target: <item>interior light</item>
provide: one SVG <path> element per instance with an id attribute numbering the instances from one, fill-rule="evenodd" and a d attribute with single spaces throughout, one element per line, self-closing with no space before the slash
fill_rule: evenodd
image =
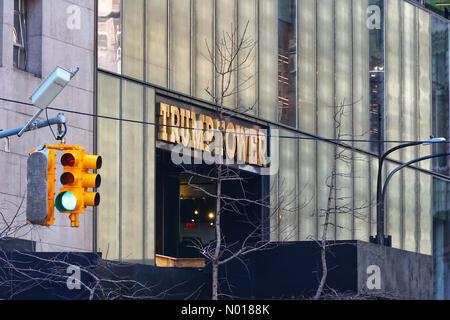
<path id="1" fill-rule="evenodd" d="M 195 210 L 194 213 L 195 215 L 199 215 L 199 211 L 197 210 Z"/>
<path id="2" fill-rule="evenodd" d="M 215 214 L 211 212 L 211 213 L 208 214 L 208 218 L 212 220 L 213 219 L 215 218 Z"/>

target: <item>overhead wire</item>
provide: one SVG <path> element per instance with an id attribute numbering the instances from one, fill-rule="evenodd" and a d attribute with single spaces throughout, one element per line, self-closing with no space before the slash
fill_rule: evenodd
<path id="1" fill-rule="evenodd" d="M 285 139 L 302 140 L 318 141 L 340 143 L 396 143 L 400 144 L 403 143 L 415 143 L 426 142 L 421 140 L 389 140 L 367 139 L 340 139 L 316 136 L 299 136 L 277 135 L 273 135 L 269 133 L 269 137 Z M 92 113 L 83 112 L 61 108 L 48 107 L 50 110 L 69 113 L 84 116 L 91 117 L 99 119 L 109 120 L 153 126 L 158 127 L 163 126 L 167 128 L 174 127 L 180 128 L 177 126 L 171 126 L 171 125 L 139 120 L 129 119 L 117 117 L 101 115 L 97 115 Z M 21 105 L 35 106 L 30 103 L 23 102 L 15 100 L 3 98 L 0 97 L 0 100 L 12 103 L 23 104 Z M 305 135 L 306 133 L 295 132 L 295 134 L 300 135 Z M 192 130 L 204 130 L 202 129 L 192 128 Z M 449 144 L 449 141 L 443 142 Z M 55 137 L 53 130 L 52 131 Z"/>

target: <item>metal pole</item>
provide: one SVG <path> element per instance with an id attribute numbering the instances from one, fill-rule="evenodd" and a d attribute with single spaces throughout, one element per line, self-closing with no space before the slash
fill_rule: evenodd
<path id="1" fill-rule="evenodd" d="M 24 133 L 28 131 L 28 130 L 38 118 L 40 115 L 44 110 L 45 109 L 41 109 L 37 111 L 29 121 L 25 124 L 17 135 L 19 137 L 21 137 Z"/>
<path id="2" fill-rule="evenodd" d="M 397 146 L 385 152 L 379 159 L 378 171 L 377 182 L 377 194 L 376 201 L 377 207 L 377 233 L 375 241 L 381 245 L 385 245 L 385 239 L 384 228 L 385 230 L 384 208 L 381 204 L 381 200 L 382 192 L 381 184 L 383 164 L 386 158 L 392 153 L 402 148 L 420 145 L 424 142 L 412 142 Z"/>
<path id="3" fill-rule="evenodd" d="M 445 153 L 441 154 L 438 154 L 425 156 L 423 157 L 417 158 L 397 167 L 388 175 L 384 184 L 380 201 L 380 206 L 384 212 L 384 208 L 385 198 L 386 194 L 388 185 L 395 173 L 396 173 L 402 169 L 411 165 L 412 164 L 422 161 L 440 157 L 450 156 L 450 153 Z"/>
<path id="4" fill-rule="evenodd" d="M 47 120 L 34 121 L 31 125 L 28 122 L 26 125 L 16 128 L 3 131 L 0 131 L 0 139 L 6 138 L 17 135 L 26 128 L 25 132 L 31 131 L 42 128 L 54 125 L 61 125 L 66 123 L 65 118 L 63 114 L 59 114 L 55 117 L 51 118 Z"/>

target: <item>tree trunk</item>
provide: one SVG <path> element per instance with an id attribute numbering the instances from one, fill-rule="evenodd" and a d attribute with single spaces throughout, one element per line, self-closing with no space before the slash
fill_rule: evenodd
<path id="1" fill-rule="evenodd" d="M 222 167 L 220 164 L 218 167 L 217 195 L 216 200 L 216 219 L 215 223 L 216 233 L 216 244 L 214 254 L 212 261 L 212 300 L 218 300 L 219 285 L 218 281 L 219 275 L 219 264 L 221 244 L 221 186 L 221 181 Z"/>
<path id="2" fill-rule="evenodd" d="M 327 262 L 326 257 L 326 249 L 327 245 L 328 229 L 333 202 L 333 196 L 335 181 L 336 171 L 337 167 L 335 161 L 333 168 L 329 190 L 328 200 L 326 212 L 321 241 L 321 255 L 322 273 L 321 280 L 315 295 L 314 300 L 320 299 L 324 289 L 326 283 L 328 272 Z M 336 147 L 335 149 L 335 155 L 336 153 Z"/>
<path id="3" fill-rule="evenodd" d="M 213 261 L 212 264 L 212 300 L 213 300 L 217 301 L 218 299 L 218 276 L 219 266 L 217 261 Z"/>

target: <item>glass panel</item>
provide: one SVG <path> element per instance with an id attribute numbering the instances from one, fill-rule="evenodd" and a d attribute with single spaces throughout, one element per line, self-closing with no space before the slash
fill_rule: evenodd
<path id="1" fill-rule="evenodd" d="M 168 16 L 167 11 L 167 0 L 160 0 L 156 1 L 146 1 L 147 13 L 147 18 L 146 22 L 147 32 L 147 55 L 146 59 L 147 69 L 147 80 L 152 83 L 163 86 L 167 86 L 168 64 L 167 59 L 168 61 L 167 43 L 168 39 L 167 20 Z"/>
<path id="2" fill-rule="evenodd" d="M 246 26 L 247 28 L 245 36 L 246 42 L 250 48 L 242 51 L 239 56 L 238 63 L 243 65 L 238 72 L 238 106 L 240 111 L 256 115 L 257 113 L 257 39 L 257 1 L 253 0 L 238 0 L 238 20 L 239 32 L 242 37 Z"/>
<path id="3" fill-rule="evenodd" d="M 416 30 L 415 7 L 409 4 L 403 2 L 403 21 L 402 44 L 402 60 L 403 84 L 402 88 L 403 100 L 403 105 L 401 113 L 401 117 L 402 125 L 400 129 L 402 133 L 401 137 L 403 141 L 413 141 L 417 139 L 416 134 L 416 83 L 417 75 L 416 64 L 417 34 Z M 403 160 L 407 161 L 415 158 L 416 154 L 415 148 L 411 147 L 402 149 Z"/>
<path id="4" fill-rule="evenodd" d="M 435 269 L 435 281 L 436 299 L 450 299 L 450 270 L 449 266 L 450 262 L 450 252 L 448 249 L 450 245 L 450 188 L 449 183 L 437 179 L 433 179 L 433 244 L 433 255 L 435 258 L 434 271 Z"/>
<path id="5" fill-rule="evenodd" d="M 296 111 L 297 99 L 297 15 L 296 0 L 278 0 L 278 97 L 279 121 L 284 124 L 294 127 L 296 127 L 297 115 Z"/>
<path id="6" fill-rule="evenodd" d="M 211 49 L 214 43 L 214 0 L 195 0 L 194 3 L 194 33 L 195 41 L 194 66 L 193 71 L 195 74 L 194 92 L 197 97 L 207 100 L 212 101 L 212 97 L 206 92 L 207 87 L 212 92 L 214 92 L 214 67 L 209 55 L 206 42 Z"/>
<path id="7" fill-rule="evenodd" d="M 277 12 L 277 2 L 272 0 L 260 0 L 259 3 L 259 85 L 259 116 L 268 120 L 274 121 L 278 121 L 278 111 L 276 107 L 278 102 L 278 72 L 277 68 L 278 64 L 278 52 L 277 48 L 278 38 L 278 34 L 272 30 L 277 30 L 278 17 Z"/>
<path id="8" fill-rule="evenodd" d="M 124 1 L 123 6 L 124 15 L 123 24 L 123 41 L 124 45 L 123 50 L 123 74 L 141 80 L 144 78 L 144 0 L 135 0 L 131 1 Z"/>
<path id="9" fill-rule="evenodd" d="M 385 139 L 384 135 L 385 133 L 383 129 L 384 97 L 385 61 L 384 44 L 385 40 L 384 27 L 384 0 L 370 0 L 369 5 L 373 7 L 372 16 L 374 23 L 369 30 L 370 52 L 369 71 L 370 69 L 370 112 L 369 116 L 370 122 L 370 131 L 369 129 L 370 140 L 374 141 L 368 146 L 372 152 L 381 154 L 384 149 L 384 144 L 377 142 Z M 364 30 L 363 25 L 359 29 Z M 361 2 L 357 0 L 353 3 Z"/>
<path id="10" fill-rule="evenodd" d="M 298 197 L 297 194 L 298 176 L 297 172 L 298 164 L 298 152 L 297 147 L 298 143 L 296 139 L 286 138 L 280 138 L 280 159 L 279 174 L 278 195 L 279 205 L 282 210 L 280 210 L 279 232 L 281 241 L 294 241 L 298 240 L 298 235 L 299 217 L 297 207 L 298 207 L 297 202 Z M 280 135 L 284 137 L 297 137 L 288 131 L 280 131 Z"/>
<path id="11" fill-rule="evenodd" d="M 417 236 L 417 231 L 421 231 L 417 229 L 417 214 L 418 216 L 417 207 L 417 202 L 419 201 L 419 197 L 416 196 L 421 193 L 419 193 L 419 184 L 417 180 L 417 174 L 415 170 L 407 168 L 402 169 L 404 182 L 403 195 L 403 230 L 404 242 L 403 249 L 410 251 L 415 251 L 418 249 L 416 240 Z M 391 189 L 391 192 L 395 192 L 395 189 Z"/>
<path id="12" fill-rule="evenodd" d="M 433 17 L 432 24 L 432 103 L 433 125 L 433 135 L 439 137 L 439 136 L 448 137 L 450 130 L 448 120 L 450 116 L 448 107 L 450 102 L 449 95 L 449 34 L 449 27 L 446 23 Z M 444 174 L 450 175 L 448 160 L 449 159 L 445 157 L 433 159 L 433 169 Z M 433 148 L 433 153 L 443 153 L 448 152 L 449 144 L 436 144 Z"/>
<path id="13" fill-rule="evenodd" d="M 370 178 L 371 183 L 370 196 L 370 222 L 369 220 L 370 226 L 370 235 L 374 237 L 377 233 L 377 224 L 376 226 L 377 220 L 377 186 L 378 164 L 378 159 L 371 156 L 370 163 L 370 174 L 371 180 Z"/>
<path id="14" fill-rule="evenodd" d="M 336 124 L 334 120 L 335 109 L 334 88 L 335 81 L 334 76 L 334 23 L 333 19 L 329 19 L 329 15 L 318 14 L 317 19 L 317 83 L 320 83 L 317 89 L 317 122 L 318 135 L 329 138 L 334 138 Z M 326 211 L 334 208 L 334 203 L 329 204 L 331 180 L 336 178 L 332 175 L 335 170 L 335 146 L 331 144 L 319 141 L 318 146 L 318 163 L 317 170 L 318 178 L 317 182 L 319 222 L 319 237 L 321 237 L 324 220 Z M 317 3 L 318 8 L 328 8 L 334 13 L 334 0 L 319 0 Z M 334 239 L 335 228 L 330 224 L 328 234 L 328 239 Z M 333 224 L 336 217 L 332 214 Z M 334 200 L 334 190 L 331 194 Z"/>
<path id="15" fill-rule="evenodd" d="M 352 96 L 352 20 L 347 18 L 352 16 L 352 4 L 351 0 L 341 0 L 335 9 L 335 100 L 336 138 L 339 139 L 348 139 L 353 137 L 352 122 L 353 105 Z M 335 195 L 336 215 L 336 240 L 351 240 L 353 237 L 353 223 L 352 202 L 353 192 L 352 151 L 348 149 L 338 148 L 336 160 L 336 191 Z"/>
<path id="16" fill-rule="evenodd" d="M 306 240 L 317 239 L 317 215 L 315 214 L 316 210 L 316 170 L 317 165 L 316 163 L 317 155 L 316 157 L 317 142 L 310 140 L 299 140 L 299 164 L 298 168 L 299 172 L 299 185 L 298 190 L 300 222 L 299 229 L 299 240 L 304 241 Z"/>
<path id="17" fill-rule="evenodd" d="M 170 3 L 170 10 L 171 37 L 170 41 L 171 51 L 170 69 L 171 89 L 181 92 L 189 94 L 191 89 L 190 87 L 191 67 L 191 57 L 190 42 L 191 38 L 190 15 L 190 1 L 171 0 Z"/>
<path id="18" fill-rule="evenodd" d="M 314 1 L 304 0 L 298 0 L 298 38 L 303 40 L 298 42 L 298 75 L 299 79 L 297 85 L 299 98 L 298 113 L 298 125 L 301 130 L 314 134 L 316 133 L 316 56 L 315 48 L 316 44 L 316 5 Z M 299 240 L 303 240 L 317 239 L 317 233 L 316 196 L 316 183 L 317 157 L 316 155 L 317 143 L 311 140 L 299 140 L 299 183 L 299 207 L 300 221 Z"/>
<path id="19" fill-rule="evenodd" d="M 432 192 L 432 177 L 433 176 L 421 173 L 419 175 L 420 189 L 418 194 L 420 195 L 419 199 L 420 203 L 419 211 L 420 227 L 420 233 L 419 252 L 423 254 L 431 255 L 432 253 Z"/>
<path id="20" fill-rule="evenodd" d="M 314 134 L 316 133 L 316 54 L 315 50 L 316 42 L 316 6 L 314 1 L 304 0 L 299 0 L 298 5 L 299 33 L 298 38 L 302 40 L 298 42 L 299 49 L 298 58 L 299 79 L 298 84 L 299 105 L 298 120 L 300 130 Z"/>
<path id="21" fill-rule="evenodd" d="M 401 182 L 402 178 L 403 170 L 397 173 L 396 173 L 389 184 L 386 196 L 385 203 L 385 226 L 386 230 L 385 234 L 392 236 L 392 247 L 402 249 L 402 221 L 401 217 L 402 211 L 401 195 L 402 191 L 402 184 Z M 398 166 L 391 163 L 385 163 L 383 166 L 387 173 L 391 171 Z"/>
<path id="22" fill-rule="evenodd" d="M 101 204 L 98 208 L 97 213 L 97 222 L 98 230 L 97 234 L 98 250 L 103 253 L 103 258 L 115 260 L 119 258 L 119 230 L 120 200 L 119 189 L 120 183 L 119 176 L 120 134 L 120 122 L 118 121 L 98 118 L 97 123 L 97 132 L 98 152 L 105 160 L 101 170 L 102 180 L 101 193 L 109 196 L 102 197 Z M 98 82 L 98 114 L 102 116 L 116 117 L 120 117 L 120 82 L 118 79 L 99 73 Z"/>
<path id="23" fill-rule="evenodd" d="M 417 140 L 416 127 L 417 127 L 416 106 L 417 102 L 416 95 L 417 90 L 416 86 L 417 74 L 416 66 L 417 46 L 417 27 L 415 9 L 413 5 L 403 3 L 403 7 L 402 58 L 403 84 L 402 88 L 403 98 L 403 104 L 401 116 L 402 125 L 401 129 L 402 133 L 402 140 L 407 141 L 412 141 Z M 417 218 L 416 205 L 416 188 L 417 183 L 416 178 L 416 174 L 410 169 L 402 169 L 403 179 L 403 210 L 402 214 L 403 220 L 404 240 L 403 249 L 411 251 L 416 251 L 416 222 Z M 401 150 L 403 161 L 408 161 L 417 157 L 417 148 L 410 147 Z"/>
<path id="24" fill-rule="evenodd" d="M 122 61 L 121 53 L 122 49 L 121 42 L 122 25 L 121 24 L 121 0 L 99 0 L 98 5 L 98 67 L 116 73 L 121 73 L 121 59 Z"/>
<path id="25" fill-rule="evenodd" d="M 401 30 L 401 15 L 400 6 L 401 2 L 398 0 L 388 0 L 386 10 L 387 15 L 386 46 L 386 70 L 385 74 L 386 78 L 386 86 L 387 98 L 385 112 L 385 120 L 386 140 L 395 141 L 401 140 L 400 130 L 401 126 L 400 119 L 402 101 L 401 96 L 402 89 L 401 86 L 401 45 L 400 40 Z M 399 159 L 400 152 L 392 154 L 392 158 Z M 387 149 L 394 147 L 396 143 L 391 143 L 386 146 Z"/>
<path id="26" fill-rule="evenodd" d="M 121 188 L 122 192 L 121 196 L 122 202 L 121 224 L 122 232 L 122 259 L 127 261 L 132 260 L 142 261 L 143 257 L 143 220 L 144 216 L 143 207 L 144 202 L 143 198 L 144 158 L 143 148 L 144 148 L 143 138 L 144 130 L 141 124 L 122 122 L 122 159 L 121 174 L 122 184 Z M 122 118 L 131 120 L 143 121 L 143 87 L 127 81 L 123 83 L 123 95 Z"/>
<path id="27" fill-rule="evenodd" d="M 215 38 L 216 44 L 218 44 L 225 40 L 231 41 L 227 37 L 227 33 L 229 35 L 233 33 L 237 27 L 236 20 L 236 0 L 216 0 L 216 12 L 215 16 L 216 20 L 215 33 Z M 225 106 L 235 109 L 237 101 L 235 92 L 237 89 L 237 83 L 236 72 L 231 72 L 225 77 L 225 81 L 222 85 L 222 78 L 216 73 L 216 96 L 220 97 L 223 91 L 225 96 L 224 101 Z M 224 65 L 228 65 L 227 62 L 231 59 L 230 51 L 224 50 L 222 47 L 223 54 L 220 54 L 216 47 L 216 63 L 220 70 L 220 61 L 219 57 L 223 57 Z M 233 67 L 237 67 L 235 63 Z M 229 86 L 226 84 L 229 83 Z"/>
<path id="28" fill-rule="evenodd" d="M 269 177 L 270 181 L 270 206 L 271 210 L 270 215 L 270 241 L 278 241 L 280 238 L 279 226 L 280 222 L 280 215 L 277 209 L 278 207 L 278 202 L 279 171 Z M 276 127 L 272 127 L 270 133 L 271 131 L 270 147 L 271 157 L 278 156 L 278 164 L 281 160 L 280 145 L 280 140 L 277 135 L 281 135 L 279 131 L 275 131 Z"/>
<path id="29" fill-rule="evenodd" d="M 433 134 L 432 127 L 432 106 L 431 87 L 432 83 L 431 66 L 432 62 L 431 51 L 431 44 L 432 40 L 430 14 L 418 9 L 418 26 L 419 30 L 418 47 L 418 70 L 419 74 L 418 85 L 418 116 L 418 139 L 425 139 Z M 432 146 L 426 147 L 423 146 L 419 148 L 421 157 L 432 153 Z M 432 167 L 432 161 L 424 161 L 419 163 L 420 167 L 430 170 Z"/>
<path id="30" fill-rule="evenodd" d="M 150 261 L 154 259 L 155 251 L 155 160 L 156 145 L 155 128 L 153 125 L 145 125 L 144 130 L 146 150 L 145 173 L 145 184 L 144 188 L 145 192 L 144 215 L 144 259 Z M 147 100 L 146 117 L 145 121 L 149 123 L 155 123 L 155 91 L 152 89 L 147 89 Z"/>
<path id="31" fill-rule="evenodd" d="M 353 213 L 354 217 L 354 231 L 355 239 L 367 242 L 369 239 L 371 222 L 370 224 L 371 212 L 371 184 L 372 180 L 376 180 L 376 176 L 370 176 L 370 157 L 354 152 L 354 176 L 353 174 L 354 181 L 354 209 Z"/>

